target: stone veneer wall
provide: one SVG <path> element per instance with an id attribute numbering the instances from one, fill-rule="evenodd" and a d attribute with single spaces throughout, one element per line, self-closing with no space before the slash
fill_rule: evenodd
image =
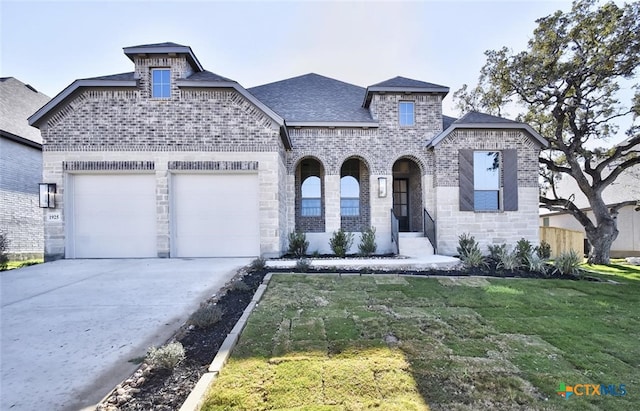
<path id="1" fill-rule="evenodd" d="M 456 130 L 436 146 L 434 150 L 436 168 L 435 179 L 437 202 L 436 217 L 439 254 L 455 254 L 459 235 L 470 232 L 478 241 L 483 252 L 487 254 L 487 245 L 506 243 L 512 248 L 520 238 L 525 238 L 535 244 L 539 243 L 538 212 L 538 159 L 540 147 L 528 134 L 520 130 Z M 518 162 L 518 210 L 506 212 L 479 212 L 459 211 L 458 166 L 458 153 L 459 149 L 492 150 L 517 149 Z"/>
<path id="2" fill-rule="evenodd" d="M 45 221 L 45 259 L 64 258 L 65 240 L 64 211 L 66 174 L 73 172 L 93 172 L 63 170 L 63 162 L 87 161 L 106 162 L 151 161 L 155 163 L 158 215 L 158 256 L 168 257 L 170 248 L 169 217 L 169 162 L 214 162 L 218 161 L 237 162 L 257 161 L 260 187 L 261 254 L 268 256 L 280 255 L 283 240 L 281 236 L 287 227 L 278 203 L 284 195 L 284 149 L 277 124 L 233 90 L 191 89 L 178 90 L 170 99 L 150 99 L 145 84 L 142 80 L 138 89 L 90 89 L 82 91 L 41 126 L 44 142 L 43 165 L 43 181 L 57 183 L 57 211 L 62 210 L 62 221 Z M 110 172 L 132 172 L 126 168 Z"/>

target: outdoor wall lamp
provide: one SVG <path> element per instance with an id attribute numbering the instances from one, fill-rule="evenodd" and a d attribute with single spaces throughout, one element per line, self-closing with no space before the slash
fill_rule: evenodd
<path id="1" fill-rule="evenodd" d="M 56 183 L 39 183 L 39 208 L 55 208 L 55 203 Z"/>
<path id="2" fill-rule="evenodd" d="M 385 177 L 379 177 L 378 180 L 378 196 L 381 197 L 386 197 L 387 195 L 387 178 Z"/>

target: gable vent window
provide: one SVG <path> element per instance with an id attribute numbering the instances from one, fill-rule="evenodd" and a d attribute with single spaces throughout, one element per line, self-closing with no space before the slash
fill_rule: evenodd
<path id="1" fill-rule="evenodd" d="M 399 103 L 399 126 L 415 126 L 415 107 L 414 102 L 403 101 Z"/>
<path id="2" fill-rule="evenodd" d="M 170 69 L 152 69 L 152 98 L 168 98 L 171 96 L 170 73 Z"/>
<path id="3" fill-rule="evenodd" d="M 510 149 L 499 151 L 485 151 L 459 150 L 459 205 L 461 211 L 518 211 L 517 158 L 517 150 Z"/>

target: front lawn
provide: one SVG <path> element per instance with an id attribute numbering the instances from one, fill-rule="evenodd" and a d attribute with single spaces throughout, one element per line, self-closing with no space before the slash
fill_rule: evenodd
<path id="1" fill-rule="evenodd" d="M 428 278 L 388 276 L 274 275 L 262 300 L 251 316 L 229 362 L 211 388 L 203 410 L 353 410 L 373 408 L 384 410 L 511 410 L 515 409 L 620 410 L 640 409 L 640 282 L 632 281 L 621 285 L 585 281 L 475 278 L 471 277 Z M 613 385 L 619 395 L 621 383 L 625 385 L 626 395 L 579 396 L 584 389 L 564 400 L 556 392 L 562 382 L 571 387 L 578 384 Z"/>

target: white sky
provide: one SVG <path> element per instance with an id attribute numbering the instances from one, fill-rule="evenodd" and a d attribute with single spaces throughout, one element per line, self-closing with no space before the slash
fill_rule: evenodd
<path id="1" fill-rule="evenodd" d="M 190 46 L 205 69 L 235 80 L 246 88 L 313 72 L 365 87 L 398 75 L 448 86 L 451 90 L 445 101 L 443 113 L 454 116 L 460 115 L 453 107 L 452 94 L 464 84 L 475 85 L 479 71 L 485 61 L 483 51 L 507 46 L 516 51 L 523 50 L 536 25 L 535 20 L 559 10 L 568 11 L 572 4 L 568 1 L 505 0 L 348 2 L 344 1 L 291 2 L 273 1 L 246 2 L 198 1 L 28 1 L 0 0 L 0 32 L 1 44 L 0 77 L 12 76 L 53 97 L 76 79 L 133 71 L 133 63 L 123 54 L 122 47 L 169 41 Z"/>

